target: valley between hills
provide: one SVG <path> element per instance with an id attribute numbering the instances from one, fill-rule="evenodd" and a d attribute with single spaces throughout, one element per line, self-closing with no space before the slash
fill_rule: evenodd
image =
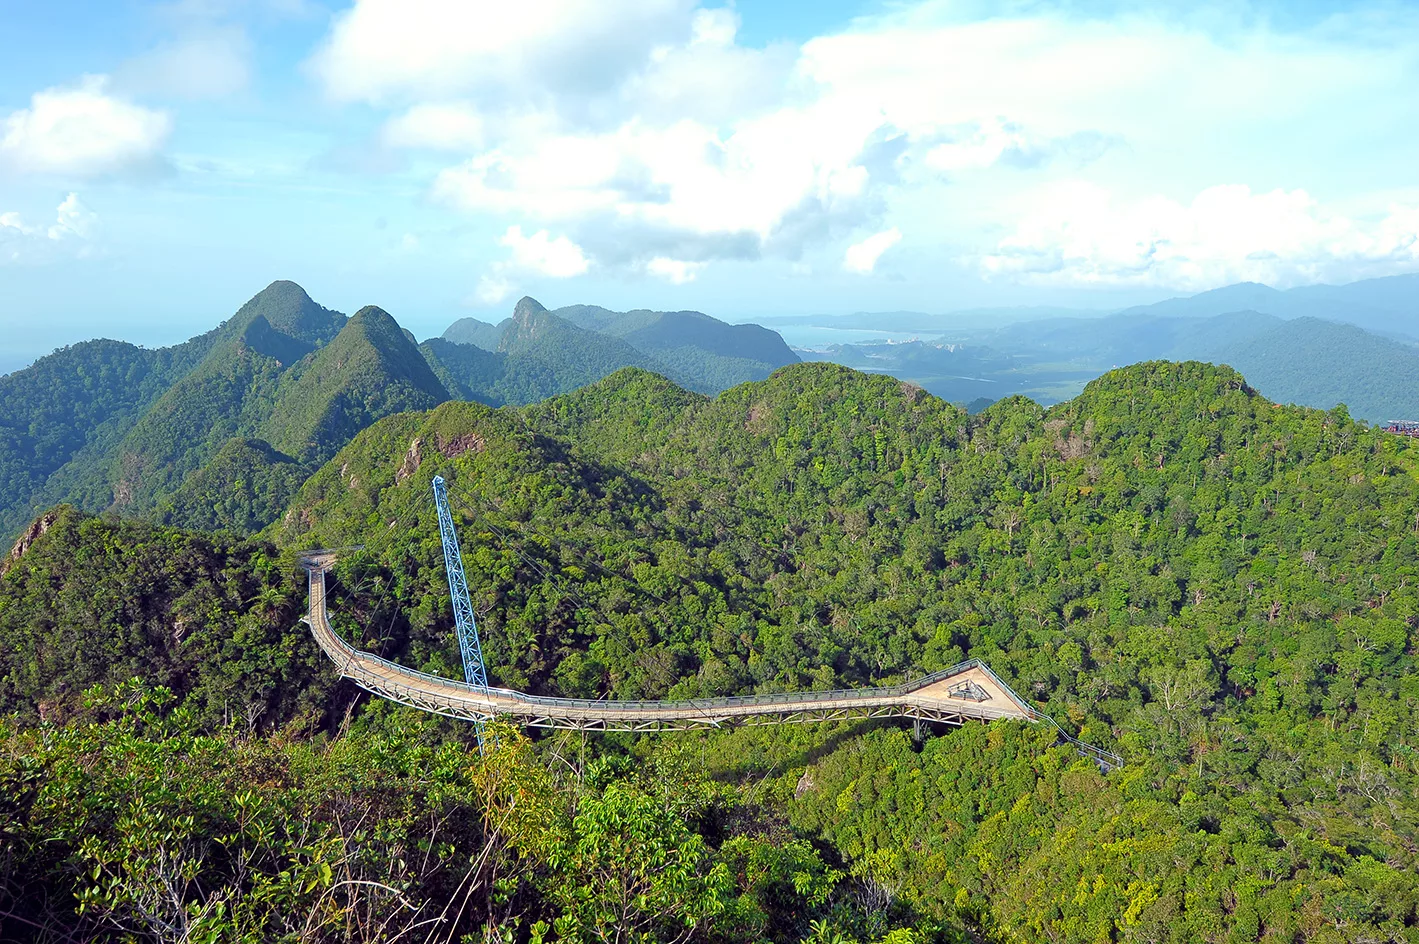
<path id="1" fill-rule="evenodd" d="M 969 411 L 901 378 L 798 357 L 775 332 L 697 314 L 544 307 L 526 298 L 500 326 L 465 320 L 421 344 L 372 305 L 347 318 L 278 281 L 209 333 L 168 349 L 85 341 L 0 379 L 0 531 L 17 538 L 0 568 L 0 924 L 5 940 L 608 940 L 845 942 L 1412 941 L 1419 926 L 1419 446 L 1332 409 L 1279 404 L 1236 369 L 1196 360 L 1149 360 L 1108 371 L 1052 406 L 1014 395 Z M 1045 727 L 1011 720 L 923 731 L 887 719 L 651 735 L 524 732 L 495 722 L 481 754 L 468 724 L 375 700 L 339 677 L 306 628 L 302 550 L 343 547 L 329 579 L 331 624 L 344 641 L 413 669 L 456 680 L 463 673 L 430 483 L 446 479 L 492 683 L 528 693 L 594 699 L 690 699 L 893 685 L 972 658 L 984 661 L 1034 707 L 1127 762 L 1106 770 Z"/>

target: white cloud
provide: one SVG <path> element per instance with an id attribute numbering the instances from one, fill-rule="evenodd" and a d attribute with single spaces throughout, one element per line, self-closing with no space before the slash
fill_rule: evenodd
<path id="1" fill-rule="evenodd" d="M 589 269 L 589 263 L 580 247 L 565 236 L 551 238 L 545 229 L 525 237 L 520 226 L 515 225 L 510 227 L 499 242 L 510 249 L 512 254 L 509 264 L 513 269 L 554 278 L 568 278 L 583 274 Z"/>
<path id="2" fill-rule="evenodd" d="M 549 87 L 568 94 L 584 95 L 615 86 L 627 70 L 639 64 L 654 46 L 685 33 L 690 0 L 645 0 L 635 3 L 594 0 L 520 0 L 514 4 L 489 0 L 358 0 L 352 8 L 336 17 L 332 30 L 310 64 L 330 95 L 339 100 L 380 103 L 456 97 L 493 90 L 508 98 L 537 94 Z"/>
<path id="3" fill-rule="evenodd" d="M 22 172 L 47 173 L 77 177 L 92 177 L 152 168 L 171 129 L 170 117 L 107 94 L 107 76 L 86 76 L 73 88 L 53 88 L 34 94 L 29 108 L 17 110 L 3 120 L 3 135 L 0 139 L 0 162 Z"/>
<path id="4" fill-rule="evenodd" d="M 507 279 L 497 274 L 492 274 L 481 277 L 475 295 L 477 302 L 487 305 L 494 305 L 502 301 L 512 293 L 513 287 Z"/>
<path id="5" fill-rule="evenodd" d="M 1174 200 L 1221 180 L 1244 180 L 1261 190 L 1294 182 L 1324 116 L 1329 141 L 1361 140 L 1378 132 L 1354 124 L 1368 114 L 1388 130 L 1405 113 L 1419 58 L 1419 30 L 1389 29 L 1380 43 L 1361 21 L 1337 16 L 1315 31 L 1275 32 L 1260 24 L 1136 14 L 1086 18 L 1041 4 L 969 21 L 962 5 L 944 0 L 894 5 L 799 47 L 740 45 L 738 13 L 731 8 L 698 9 L 688 0 L 653 0 L 643 5 L 534 0 L 512 5 L 446 0 L 360 0 L 337 20 L 310 64 L 331 96 L 394 110 L 382 133 L 386 145 L 449 151 L 465 158 L 436 174 L 431 193 L 447 204 L 531 229 L 554 226 L 579 248 L 588 265 L 674 277 L 661 260 L 685 264 L 687 276 L 716 260 L 777 256 L 792 262 L 877 220 L 969 259 L 999 257 L 991 271 L 1038 279 L 1036 270 L 1006 256 L 1029 254 L 1028 242 L 995 250 L 1000 224 L 1026 226 L 1039 209 L 1032 195 L 1073 176 L 1139 199 L 1162 180 Z M 884 245 L 867 240 L 842 261 L 853 271 L 872 271 Z M 1343 162 L 1333 162 L 1342 187 L 1355 179 Z"/>
<path id="6" fill-rule="evenodd" d="M 383 140 L 388 146 L 456 151 L 470 151 L 482 146 L 485 140 L 484 121 L 474 107 L 467 103 L 432 103 L 416 105 L 388 122 L 382 130 Z"/>
<path id="7" fill-rule="evenodd" d="M 553 237 L 544 229 L 527 236 L 519 225 L 512 225 L 498 241 L 511 252 L 507 258 L 492 263 L 480 280 L 475 293 L 476 301 L 485 305 L 497 304 L 511 294 L 514 288 L 513 277 L 527 277 L 570 278 L 585 274 L 590 269 L 591 263 L 580 246 L 565 236 Z"/>
<path id="8" fill-rule="evenodd" d="M 92 255 L 89 241 L 97 221 L 97 216 L 82 203 L 77 193 L 70 192 L 57 208 L 55 222 L 47 227 L 27 224 L 17 211 L 0 212 L 0 263 L 41 263 L 53 261 L 65 255 L 82 258 Z"/>
<path id="9" fill-rule="evenodd" d="M 1055 188 L 982 262 L 985 272 L 1020 277 L 1028 281 L 1072 285 L 1152 285 L 1197 290 L 1237 281 L 1257 281 L 1279 286 L 1411 271 L 1419 262 L 1419 206 L 1393 205 L 1382 219 L 1364 221 L 1325 212 L 1305 190 L 1254 192 L 1242 185 L 1215 186 L 1201 191 L 1186 205 L 1159 195 L 1133 201 L 1117 201 L 1101 186 L 1075 182 Z"/>
<path id="10" fill-rule="evenodd" d="M 124 64 L 115 75 L 116 84 L 126 90 L 139 94 L 195 100 L 221 98 L 246 89 L 250 81 L 251 44 L 244 30 L 234 27 L 204 31 L 168 44 Z"/>
<path id="11" fill-rule="evenodd" d="M 663 278 L 676 285 L 684 284 L 693 281 L 702 270 L 708 265 L 704 262 L 693 262 L 662 257 L 656 257 L 649 260 L 646 264 L 646 269 L 650 274 Z"/>
<path id="12" fill-rule="evenodd" d="M 98 216 L 81 203 L 77 193 L 71 192 L 58 207 L 56 223 L 48 229 L 48 238 L 56 240 L 72 236 L 87 239 Z"/>
<path id="13" fill-rule="evenodd" d="M 892 228 L 872 235 L 859 242 L 849 246 L 844 255 L 843 267 L 848 271 L 864 274 L 872 273 L 881 255 L 901 240 L 902 234 L 898 229 Z"/>
<path id="14" fill-rule="evenodd" d="M 799 238 L 795 225 L 815 228 L 856 225 L 871 202 L 867 170 L 855 162 L 863 132 L 848 121 L 832 124 L 796 110 L 783 110 L 743 124 L 723 138 L 713 128 L 688 120 L 660 129 L 632 122 L 612 132 L 571 134 L 509 143 L 438 175 L 434 194 L 464 208 L 578 223 L 584 241 L 597 243 L 602 254 L 636 264 L 660 255 L 703 261 L 712 258 L 757 256 L 781 239 L 786 243 Z M 632 238 L 635 246 L 619 247 L 607 243 Z"/>

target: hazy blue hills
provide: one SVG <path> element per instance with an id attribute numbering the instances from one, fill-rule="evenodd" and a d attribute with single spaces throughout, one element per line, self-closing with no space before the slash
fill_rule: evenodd
<path id="1" fill-rule="evenodd" d="M 1195 356 L 1236 367 L 1256 387 L 1275 401 L 1327 408 L 1344 402 L 1353 416 L 1375 422 L 1419 418 L 1419 351 L 1351 325 L 1305 317 L 1275 323 L 1259 333 L 1220 344 L 1196 337 L 1179 345 L 1180 356 Z"/>
<path id="2" fill-rule="evenodd" d="M 430 339 L 420 349 L 455 398 L 482 402 L 494 406 L 529 403 L 582 387 L 626 366 L 662 372 L 667 370 L 658 360 L 617 337 L 584 329 L 550 312 L 531 297 L 519 300 L 512 316 L 496 326 L 489 326 L 498 333 L 493 346 L 453 341 L 448 337 L 479 334 L 487 344 L 486 332 L 466 326 L 467 319 L 455 324 L 442 338 Z M 462 324 L 465 330 L 452 330 Z"/>
<path id="3" fill-rule="evenodd" d="M 826 360 L 863 370 L 890 374 L 921 385 L 941 397 L 962 403 L 1022 394 L 1045 403 L 1068 399 L 1092 379 L 1113 368 L 1150 360 L 1197 360 L 1232 366 L 1272 400 L 1325 409 L 1344 403 L 1355 417 L 1374 422 L 1419 416 L 1419 348 L 1345 324 L 1309 317 L 1286 319 L 1253 311 L 1238 311 L 1205 318 L 1120 314 L 1097 318 L 1054 319 L 1010 325 L 954 342 L 930 339 L 899 343 L 844 344 L 799 353 L 806 359 Z"/>
<path id="4" fill-rule="evenodd" d="M 466 317 L 453 322 L 440 338 L 451 343 L 475 346 L 490 352 L 497 350 L 504 326 L 491 324 L 470 317 Z"/>
<path id="5" fill-rule="evenodd" d="M 592 305 L 573 305 L 549 311 L 534 299 L 524 298 L 518 304 L 512 317 L 495 326 L 472 318 L 459 319 L 443 333 L 441 340 L 497 353 L 516 354 L 558 365 L 558 376 L 577 375 L 578 383 L 533 381 L 490 385 L 491 396 L 471 395 L 488 403 L 527 402 L 571 390 L 621 367 L 635 366 L 663 373 L 687 389 L 711 394 L 746 381 L 763 379 L 775 370 L 799 359 L 776 332 L 755 324 L 730 324 L 696 311 L 661 312 L 646 310 L 618 312 Z M 553 350 L 556 341 L 575 339 L 585 364 L 574 364 L 563 351 Z M 546 314 L 555 320 L 540 322 L 541 327 L 519 325 L 517 319 Z M 525 375 L 529 369 L 520 365 L 507 369 L 510 375 Z M 445 361 L 455 356 L 446 353 L 434 355 Z M 580 329 L 581 334 L 573 335 L 566 328 Z M 532 372 L 546 378 L 546 371 Z M 472 392 L 477 385 L 464 384 Z"/>
<path id="6" fill-rule="evenodd" d="M 1335 286 L 1311 286 L 1283 291 L 1249 282 L 1111 313 L 1052 309 L 975 310 L 932 316 L 912 312 L 874 313 L 794 321 L 815 327 L 921 333 L 915 340 L 822 344 L 798 350 L 799 356 L 897 376 L 959 403 L 1023 394 L 1046 404 L 1076 396 L 1087 382 L 1112 368 L 1154 359 L 1197 359 L 1235 366 L 1273 400 L 1327 409 L 1344 402 L 1355 416 L 1372 422 L 1419 416 L 1419 387 L 1414 382 L 1419 340 L 1419 275 L 1404 275 Z"/>
<path id="7" fill-rule="evenodd" d="M 1314 318 L 1350 324 L 1378 334 L 1419 338 L 1419 273 L 1357 281 L 1343 285 L 1315 285 L 1279 290 L 1255 283 L 1241 283 L 1187 297 L 1171 299 L 1154 304 L 1127 309 L 1120 314 L 1131 315 L 1187 317 L 1210 317 L 1238 310 L 1251 310 L 1285 319 Z"/>
<path id="8" fill-rule="evenodd" d="M 1362 280 L 1341 285 L 1312 285 L 1283 290 L 1252 282 L 1238 283 L 1203 292 L 1115 310 L 1040 306 L 981 307 L 933 313 L 914 311 L 857 312 L 849 315 L 809 315 L 779 316 L 761 319 L 766 325 L 805 326 L 956 337 L 962 331 L 993 330 L 1008 325 L 1057 321 L 1097 320 L 1112 315 L 1135 317 L 1207 318 L 1238 311 L 1253 311 L 1286 319 L 1309 317 L 1352 324 L 1378 334 L 1419 339 L 1419 273 Z"/>
<path id="9" fill-rule="evenodd" d="M 728 324 L 696 311 L 659 312 L 646 310 L 616 312 L 594 306 L 580 305 L 559 309 L 554 313 L 577 325 L 625 340 L 639 350 L 652 355 L 665 364 L 671 377 L 685 387 L 702 392 L 713 393 L 745 381 L 763 379 L 780 367 L 797 362 L 798 358 L 776 332 L 755 324 Z"/>

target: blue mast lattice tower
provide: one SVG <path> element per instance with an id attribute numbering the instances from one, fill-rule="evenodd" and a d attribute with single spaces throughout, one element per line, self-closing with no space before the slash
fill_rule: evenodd
<path id="1" fill-rule="evenodd" d="M 456 532 L 448 503 L 445 480 L 440 476 L 434 476 L 432 486 L 437 510 L 440 533 L 457 632 L 461 651 L 466 682 L 470 685 L 486 690 L 488 686 L 486 671 Z M 483 743 L 483 724 L 477 721 L 476 728 L 480 751 Z"/>

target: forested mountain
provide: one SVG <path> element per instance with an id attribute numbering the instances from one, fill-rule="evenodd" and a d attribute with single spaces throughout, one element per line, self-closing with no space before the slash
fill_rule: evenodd
<path id="1" fill-rule="evenodd" d="M 799 360 L 776 332 L 753 324 L 728 324 L 698 312 L 613 311 L 595 306 L 575 305 L 548 312 L 538 301 L 526 297 L 519 301 L 512 317 L 495 326 L 470 318 L 460 319 L 443 332 L 443 341 L 521 357 L 527 363 L 510 362 L 494 382 L 483 385 L 489 395 L 470 394 L 470 398 L 492 403 L 528 403 L 558 393 L 566 393 L 622 367 L 637 366 L 663 373 L 686 388 L 712 394 L 744 381 L 764 379 L 775 369 Z M 487 364 L 486 359 L 454 353 L 436 341 L 426 342 L 425 350 L 445 363 L 461 359 L 471 364 Z M 470 391 L 480 390 L 475 379 L 463 385 Z M 531 316 L 541 316 L 538 327 L 528 327 Z"/>
<path id="2" fill-rule="evenodd" d="M 163 522 L 201 531 L 224 531 L 236 534 L 251 534 L 262 529 L 283 511 L 309 473 L 309 468 L 294 458 L 278 451 L 264 440 L 233 437 L 209 461 L 184 479 L 176 491 L 162 498 L 158 506 L 158 516 Z"/>
<path id="3" fill-rule="evenodd" d="M 317 305 L 294 283 L 277 281 L 251 299 L 232 317 L 210 332 L 178 346 L 151 351 L 115 342 L 93 342 L 61 350 L 22 371 L 0 378 L 0 409 L 6 410 L 0 459 L 8 468 L 0 488 L 0 528 L 11 534 L 41 506 L 70 500 L 92 510 L 113 509 L 132 514 L 149 514 L 191 474 L 212 458 L 234 436 L 255 434 L 269 417 L 286 373 L 339 333 L 346 317 Z"/>
<path id="4" fill-rule="evenodd" d="M 418 349 L 389 314 L 372 305 L 357 312 L 330 343 L 300 362 L 284 376 L 257 430 L 273 445 L 306 462 L 323 462 L 358 432 L 385 415 L 411 410 L 426 409 L 451 398 Z"/>
<path id="5" fill-rule="evenodd" d="M 554 314 L 582 327 L 620 338 L 666 365 L 668 376 L 689 389 L 713 393 L 744 381 L 762 379 L 774 370 L 799 360 L 776 332 L 754 324 L 728 324 L 695 311 L 663 312 L 640 310 L 616 312 L 594 306 L 578 305 L 555 310 Z"/>
<path id="6" fill-rule="evenodd" d="M 1419 417 L 1419 348 L 1403 345 L 1347 324 L 1304 317 L 1270 324 L 1265 331 L 1225 340 L 1200 334 L 1177 346 L 1177 356 L 1195 356 L 1234 366 L 1277 401 L 1327 407 L 1343 402 L 1353 415 L 1375 422 Z"/>
<path id="7" fill-rule="evenodd" d="M 402 799 L 474 824 L 521 810 L 503 831 L 450 834 L 436 863 L 494 857 L 502 870 L 467 901 L 475 920 L 532 934 L 536 920 L 570 940 L 598 921 L 692 930 L 699 939 L 844 940 L 940 940 L 1404 940 L 1419 919 L 1419 728 L 1415 622 L 1419 607 L 1419 446 L 1328 412 L 1275 406 L 1230 369 L 1158 361 L 1111 372 L 1051 410 L 1016 397 L 973 416 L 899 381 L 822 364 L 797 365 L 709 400 L 639 370 L 623 370 L 586 389 L 518 410 L 455 402 L 374 422 L 304 485 L 264 543 L 241 544 L 61 512 L 14 557 L 0 583 L 0 696 L 12 711 L 0 782 L 31 777 L 7 813 L 18 852 L 3 861 L 0 896 L 38 888 L 61 919 L 74 893 L 105 896 L 81 921 L 130 920 L 153 868 L 138 861 L 146 829 L 191 814 L 190 843 L 242 836 L 247 873 L 208 856 L 202 887 L 233 897 L 257 874 L 288 903 L 269 913 L 243 892 L 242 927 L 275 928 L 282 914 L 313 914 L 317 894 L 278 876 L 309 870 L 322 889 L 317 853 L 282 839 L 303 815 L 353 876 L 399 886 L 413 902 L 449 901 L 445 872 L 398 864 L 383 842 L 431 843 Z M 336 628 L 364 647 L 450 678 L 460 674 L 428 483 L 445 475 L 461 522 L 467 568 L 493 681 L 537 692 L 619 697 L 678 697 L 870 684 L 980 657 L 1069 728 L 1123 752 L 1128 765 L 1107 775 L 1038 728 L 1002 723 L 941 733 L 919 750 L 899 727 L 869 724 L 650 738 L 528 741 L 504 731 L 490 760 L 473 757 L 465 728 L 368 703 L 342 724 L 349 696 L 293 620 L 304 588 L 282 548 L 351 543 L 330 587 Z M 357 802 L 379 829 L 351 832 L 324 791 L 335 771 L 381 788 Z M 245 733 L 337 726 L 349 734 L 311 750 Z M 121 682 L 132 674 L 170 687 L 182 709 L 173 711 Z M 248 834 L 230 798 L 245 789 L 272 828 Z M 328 905 L 352 922 L 385 906 L 341 894 Z M 136 810 L 132 780 L 179 783 Z M 33 738 L 25 728 L 40 706 L 65 733 Z M 147 761 L 116 768 L 103 744 Z M 93 796 L 80 823 L 65 791 Z M 306 770 L 309 786 L 265 773 Z M 69 834 L 108 837 L 81 849 Z"/>
<path id="8" fill-rule="evenodd" d="M 61 489 L 45 487 L 53 476 L 74 478 L 73 473 L 101 461 L 143 413 L 164 391 L 200 361 L 216 338 L 213 332 L 173 348 L 148 350 L 118 341 L 101 340 L 85 342 L 57 351 L 23 370 L 0 377 L 0 533 L 11 534 L 38 512 L 40 503 L 52 500 Z"/>
<path id="9" fill-rule="evenodd" d="M 447 339 L 460 333 L 450 329 L 443 338 L 427 340 L 420 350 L 457 398 L 495 405 L 529 403 L 590 384 L 621 368 L 631 366 L 664 372 L 664 365 L 619 338 L 580 328 L 546 309 L 534 299 L 526 296 L 516 304 L 513 316 L 498 325 L 496 345 L 489 350 L 472 343 L 456 343 Z"/>
<path id="10" fill-rule="evenodd" d="M 441 337 L 442 340 L 457 344 L 475 346 L 489 352 L 497 351 L 504 326 L 491 324 L 470 317 L 466 317 L 453 322 Z"/>
<path id="11" fill-rule="evenodd" d="M 1154 359 L 1201 360 L 1237 367 L 1274 401 L 1328 409 L 1343 402 L 1355 417 L 1374 422 L 1419 416 L 1419 346 L 1336 321 L 1307 317 L 1287 319 L 1255 310 L 1237 310 L 1200 318 L 1187 312 L 1212 309 L 1216 302 L 1196 297 L 1106 316 L 1055 318 L 959 331 L 937 339 L 829 345 L 799 352 L 804 359 L 824 360 L 907 379 L 944 398 L 963 403 L 982 397 L 996 399 L 1020 392 L 1046 404 L 1074 396 L 1089 380 L 1115 367 Z M 1263 302 L 1277 292 L 1266 287 L 1242 285 L 1211 293 L 1228 302 Z"/>
<path id="12" fill-rule="evenodd" d="M 583 321 L 598 312 L 598 328 L 580 327 L 525 297 L 499 327 L 464 319 L 422 346 L 385 311 L 370 305 L 351 318 L 318 305 L 295 282 L 277 281 L 259 293 L 215 329 L 182 345 L 151 351 L 118 342 L 98 341 L 69 347 L 0 380 L 0 534 L 13 534 L 42 509 L 59 502 L 195 527 L 260 530 L 285 503 L 292 480 L 301 480 L 368 424 L 391 413 L 426 409 L 451 398 L 470 399 L 496 405 L 530 403 L 586 385 L 626 366 L 664 373 L 699 391 L 713 392 L 743 380 L 762 377 L 794 357 L 776 334 L 754 326 L 727 325 L 697 313 L 612 313 L 602 309 L 576 309 Z"/>

